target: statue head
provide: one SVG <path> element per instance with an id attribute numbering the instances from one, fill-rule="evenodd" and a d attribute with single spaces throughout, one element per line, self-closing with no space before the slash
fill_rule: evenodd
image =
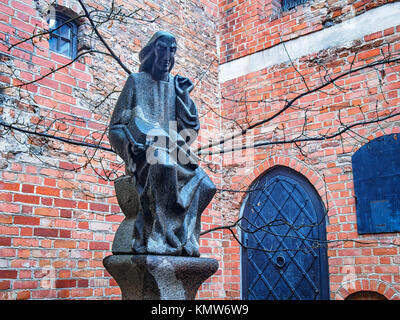
<path id="1" fill-rule="evenodd" d="M 174 36 L 170 33 L 163 31 L 157 31 L 148 42 L 142 49 L 139 54 L 140 65 L 139 72 L 147 72 L 151 74 L 155 79 L 161 79 L 165 77 L 172 69 L 174 65 L 175 60 L 176 44 L 176 40 Z"/>

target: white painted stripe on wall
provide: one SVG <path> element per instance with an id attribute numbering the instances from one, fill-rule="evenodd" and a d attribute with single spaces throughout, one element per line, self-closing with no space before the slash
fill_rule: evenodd
<path id="1" fill-rule="evenodd" d="M 289 61 L 288 53 L 292 60 L 317 52 L 324 49 L 342 46 L 352 41 L 360 39 L 367 35 L 390 28 L 395 26 L 400 25 L 400 2 L 385 5 L 368 11 L 360 15 L 326 29 L 291 40 L 285 43 L 287 52 L 286 53 L 283 43 L 264 50 L 226 63 L 219 66 L 219 78 L 221 83 L 258 71 L 271 66 Z"/>

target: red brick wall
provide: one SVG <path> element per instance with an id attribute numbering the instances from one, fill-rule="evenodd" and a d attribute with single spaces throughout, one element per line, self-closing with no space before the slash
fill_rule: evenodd
<path id="1" fill-rule="evenodd" d="M 124 174 L 119 160 L 111 153 L 68 144 L 55 140 L 29 136 L 2 128 L 0 139 L 0 299 L 84 298 L 93 299 L 120 299 L 119 288 L 103 267 L 102 259 L 109 254 L 114 234 L 123 218 L 114 196 L 113 182 L 103 178 Z M 196 147 L 236 131 L 239 127 L 263 119 L 283 105 L 279 101 L 268 103 L 251 102 L 256 100 L 292 97 L 306 88 L 302 79 L 289 63 L 271 67 L 218 84 L 218 65 L 273 46 L 284 40 L 293 39 L 321 29 L 326 21 L 341 22 L 390 1 L 312 1 L 288 12 L 281 12 L 279 1 L 259 0 L 213 0 L 168 2 L 154 1 L 124 1 L 124 8 L 131 9 L 139 7 L 145 9 L 149 18 L 160 16 L 154 25 L 136 21 L 127 26 L 115 23 L 102 26 L 101 32 L 131 71 L 137 71 L 137 52 L 155 30 L 166 29 L 176 34 L 179 42 L 176 72 L 191 78 L 196 85 L 193 96 L 198 106 L 201 119 L 201 132 Z M 389 298 L 396 298 L 400 289 L 398 248 L 381 244 L 385 241 L 399 243 L 398 233 L 358 236 L 357 231 L 350 156 L 363 144 L 354 137 L 303 144 L 301 151 L 291 144 L 204 157 L 202 164 L 219 188 L 245 190 L 260 174 L 277 165 L 289 166 L 306 176 L 315 187 L 329 209 L 327 229 L 328 239 L 333 241 L 328 248 L 331 298 L 342 299 L 359 290 L 379 292 Z M 38 125 L 39 129 L 49 128 L 48 133 L 93 143 L 101 138 L 116 99 L 117 93 L 100 108 L 94 107 L 109 90 L 122 88 L 126 75 L 111 58 L 97 55 L 89 56 L 28 87 L 20 101 L 18 91 L 7 89 L 0 97 L 0 120 Z M 385 69 L 384 91 L 388 94 L 382 100 L 376 69 L 343 78 L 337 85 L 350 87 L 353 91 L 337 92 L 333 86 L 326 88 L 326 92 L 304 97 L 294 106 L 307 108 L 312 102 L 313 110 L 308 111 L 307 133 L 314 134 L 337 129 L 338 112 L 347 124 L 362 119 L 361 106 L 366 117 L 374 116 L 377 99 L 381 114 L 399 109 L 399 66 Z M 32 80 L 69 61 L 65 57 L 49 52 L 46 38 L 34 45 L 28 42 L 8 51 L 7 45 L 31 34 L 35 25 L 43 22 L 32 0 L 0 0 L 0 53 L 0 81 L 6 84 Z M 220 267 L 217 273 L 200 288 L 198 298 L 239 299 L 241 287 L 240 270 L 240 247 L 228 230 L 221 230 L 201 236 L 201 255 L 218 259 Z M 317 55 L 333 75 L 347 69 L 358 49 L 355 65 L 360 66 L 379 56 L 378 47 L 386 51 L 388 42 L 392 52 L 400 52 L 399 26 L 363 38 L 352 48 L 327 51 Z M 299 109 L 290 109 L 275 120 L 253 130 L 234 144 L 296 136 L 303 128 L 304 113 Z M 203 230 L 232 223 L 237 219 L 245 193 L 218 192 L 212 203 L 203 215 Z M 382 123 L 353 129 L 360 135 L 371 139 L 381 135 L 400 131 L 398 117 Z M 313 55 L 294 62 L 309 85 L 315 85 L 320 77 L 318 67 L 307 60 Z M 79 5 L 73 0 L 57 2 L 79 14 Z M 101 7 L 108 1 L 101 1 L 91 5 Z M 219 57 L 215 47 L 219 36 Z M 92 49 L 103 49 L 96 42 Z M 8 66 L 19 72 L 12 75 Z"/>
<path id="2" fill-rule="evenodd" d="M 400 116 L 377 124 L 356 127 L 353 134 L 321 142 L 300 143 L 301 149 L 292 144 L 288 144 L 258 148 L 245 155 L 237 153 L 224 156 L 223 163 L 225 188 L 245 190 L 263 173 L 277 165 L 287 166 L 303 174 L 315 187 L 328 209 L 327 229 L 330 291 L 332 299 L 343 299 L 355 291 L 375 291 L 384 295 L 389 299 L 400 299 L 399 258 L 399 233 L 368 235 L 358 235 L 357 230 L 351 158 L 355 151 L 368 141 L 383 135 L 400 132 Z M 222 116 L 235 119 L 236 130 L 267 118 L 283 107 L 284 103 L 280 99 L 290 99 L 307 90 L 305 83 L 312 89 L 321 83 L 321 68 L 311 61 L 317 57 L 332 77 L 353 67 L 358 67 L 380 58 L 381 50 L 400 54 L 400 24 L 391 28 L 366 36 L 348 48 L 329 49 L 294 61 L 294 66 L 289 62 L 263 69 L 222 83 Z M 246 136 L 247 142 L 289 140 L 298 136 L 303 132 L 310 136 L 336 132 L 340 124 L 339 115 L 343 124 L 350 124 L 374 117 L 400 111 L 399 63 L 391 67 L 385 66 L 385 72 L 369 69 L 342 78 L 337 83 L 343 90 L 331 85 L 323 90 L 303 97 L 280 116 L 269 122 L 250 131 Z M 377 5 L 377 1 L 314 1 L 287 12 L 270 21 L 258 16 L 260 1 L 220 1 L 221 64 L 229 61 L 275 45 L 279 42 L 279 33 L 285 39 L 291 39 L 322 28 L 322 18 L 327 16 L 333 19 L 347 19 L 346 11 L 356 15 Z M 227 230 L 224 234 L 224 287 L 227 297 L 240 298 L 240 246 Z M 237 193 L 222 201 L 224 224 L 236 221 L 246 193 Z M 225 122 L 222 133 L 228 136 L 234 124 Z M 383 86 L 379 86 L 379 71 L 383 74 Z M 307 108 L 307 125 L 303 124 Z"/>
<path id="3" fill-rule="evenodd" d="M 59 298 L 88 299 L 120 299 L 120 290 L 101 263 L 104 257 L 111 254 L 112 241 L 123 216 L 115 198 L 112 179 L 124 173 L 121 161 L 112 153 L 44 138 L 7 130 L 2 126 L 0 140 L 0 299 L 40 299 Z M 118 94 L 114 94 L 102 107 L 95 107 L 111 89 L 121 90 L 127 76 L 112 58 L 94 54 L 88 55 L 49 76 L 28 86 L 27 90 L 6 89 L 1 96 L 0 113 L 1 121 L 29 126 L 36 125 L 39 131 L 82 142 L 95 143 L 101 139 L 108 148 L 107 138 L 103 136 Z M 217 68 L 214 21 L 217 10 L 215 1 L 184 3 L 177 1 L 167 6 L 163 1 L 123 2 L 125 9 L 142 8 L 148 19 L 159 17 L 154 24 L 133 20 L 127 25 L 116 22 L 102 26 L 100 30 L 110 45 L 132 71 L 137 71 L 137 52 L 156 30 L 163 29 L 173 32 L 178 37 L 178 55 L 175 72 L 190 77 L 196 85 L 193 95 L 201 116 L 201 132 L 198 144 L 218 134 L 219 126 L 216 115 L 209 110 L 208 105 L 213 105 L 217 88 Z M 9 51 L 7 46 L 31 35 L 36 26 L 46 25 L 32 0 L 0 0 L 0 45 L 1 61 L 0 80 L 4 84 L 16 84 L 36 79 L 72 60 L 49 50 L 47 39 L 35 39 L 35 47 L 30 41 L 18 45 Z M 216 232 L 203 237 L 201 241 L 203 256 L 212 256 L 221 260 L 222 250 L 220 245 L 221 233 Z M 205 284 L 199 295 L 202 299 L 218 296 L 221 281 L 219 272 Z M 214 226 L 220 221 L 217 210 L 211 205 L 204 215 L 204 229 Z M 82 12 L 77 1 L 57 1 L 61 6 L 78 14 Z M 90 5 L 101 9 L 110 4 L 107 0 Z M 92 49 L 105 51 L 99 42 L 92 42 Z"/>
<path id="4" fill-rule="evenodd" d="M 282 42 L 291 39 L 323 29 L 326 22 L 331 21 L 337 23 L 344 21 L 386 3 L 395 2 L 397 0 L 368 1 L 364 0 L 322 0 L 310 1 L 289 11 L 282 12 L 280 6 L 281 1 L 273 0 L 221 0 L 219 3 L 220 17 L 219 32 L 221 39 L 221 54 L 220 61 L 223 63 L 276 45 Z"/>

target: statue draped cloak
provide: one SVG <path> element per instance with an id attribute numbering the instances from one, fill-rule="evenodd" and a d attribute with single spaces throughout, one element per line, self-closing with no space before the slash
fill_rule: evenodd
<path id="1" fill-rule="evenodd" d="M 215 186 L 204 171 L 193 161 L 179 161 L 177 155 L 190 154 L 189 145 L 200 128 L 196 107 L 189 95 L 194 86 L 189 79 L 169 74 L 168 81 L 155 81 L 148 72 L 138 72 L 129 76 L 117 102 L 110 122 L 109 139 L 113 148 L 125 162 L 127 175 L 135 177 L 140 206 L 135 223 L 132 245 L 133 252 L 139 254 L 154 254 L 199 256 L 200 216 L 215 194 Z M 186 136 L 180 136 L 186 129 L 192 133 L 191 141 L 187 142 Z M 158 141 L 154 143 L 153 136 L 158 136 Z M 160 142 L 165 140 L 167 144 Z"/>

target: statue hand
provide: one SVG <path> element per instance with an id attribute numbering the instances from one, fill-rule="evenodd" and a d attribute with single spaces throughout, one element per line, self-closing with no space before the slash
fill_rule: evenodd
<path id="1" fill-rule="evenodd" d="M 144 147 L 146 151 L 151 145 L 153 145 L 155 142 L 155 140 L 153 139 L 149 140 L 146 140 Z"/>
<path id="2" fill-rule="evenodd" d="M 132 147 L 132 151 L 134 155 L 137 155 L 143 152 L 147 149 L 145 145 L 141 144 L 133 144 Z"/>
<path id="3" fill-rule="evenodd" d="M 137 155 L 141 153 L 146 151 L 151 145 L 155 143 L 155 141 L 153 140 L 146 140 L 144 144 L 142 144 L 136 143 L 132 145 L 132 151 L 134 155 Z"/>

